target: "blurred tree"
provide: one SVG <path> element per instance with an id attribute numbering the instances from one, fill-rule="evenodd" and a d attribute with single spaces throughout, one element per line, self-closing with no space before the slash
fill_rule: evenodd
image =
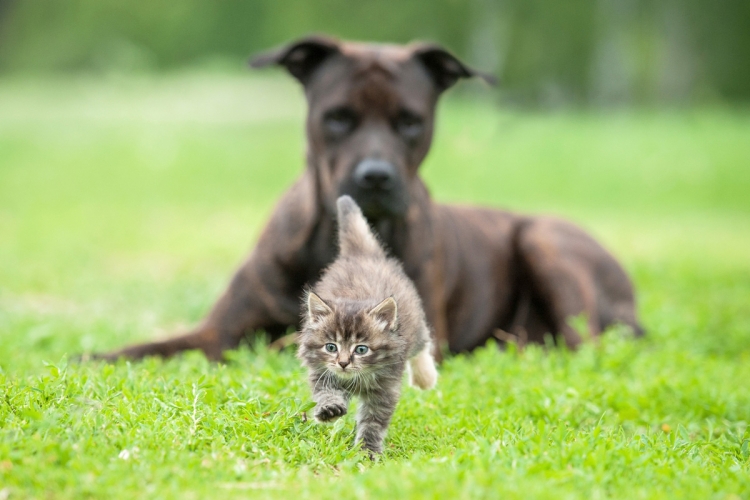
<path id="1" fill-rule="evenodd" d="M 239 69 L 253 52 L 311 32 L 325 32 L 345 38 L 403 43 L 415 39 L 436 39 L 475 65 L 496 72 L 501 78 L 505 102 L 546 106 L 586 104 L 611 106 L 639 103 L 683 103 L 720 99 L 744 101 L 750 97 L 750 0 L 455 0 L 287 0 L 281 3 L 270 0 L 34 0 L 26 1 L 0 0 L 0 72 L 154 71 L 190 65 L 206 65 L 208 60 L 221 59 Z"/>
<path id="2" fill-rule="evenodd" d="M 631 103 L 635 99 L 636 56 L 633 52 L 633 37 L 637 15 L 637 0 L 597 0 L 594 51 L 590 66 L 590 98 L 595 104 L 608 106 Z"/>

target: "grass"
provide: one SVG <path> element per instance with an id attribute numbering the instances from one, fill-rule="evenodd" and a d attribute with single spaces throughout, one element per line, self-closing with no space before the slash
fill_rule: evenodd
<path id="1" fill-rule="evenodd" d="M 0 83 L 0 498 L 350 498 L 750 498 L 750 258 L 750 111 L 725 109 L 661 112 L 526 114 L 499 109 L 484 101 L 453 95 L 440 108 L 437 138 L 423 171 L 436 199 L 474 202 L 566 216 L 586 227 L 619 257 L 634 277 L 648 337 L 635 343 L 616 330 L 577 353 L 537 348 L 499 351 L 494 345 L 444 362 L 437 390 L 425 393 L 406 388 L 390 430 L 384 457 L 373 464 L 352 447 L 354 420 L 349 416 L 328 427 L 304 419 L 311 403 L 303 372 L 290 352 L 270 353 L 261 343 L 232 352 L 228 364 L 211 364 L 195 352 L 175 359 L 113 364 L 70 364 L 71 355 L 165 335 L 199 321 L 251 246 L 278 196 L 301 169 L 303 104 L 296 86 L 284 80 L 184 74 L 157 78 L 28 80 L 7 78 Z"/>

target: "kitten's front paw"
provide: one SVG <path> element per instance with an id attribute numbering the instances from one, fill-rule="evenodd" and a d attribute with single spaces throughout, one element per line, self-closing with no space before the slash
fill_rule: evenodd
<path id="1" fill-rule="evenodd" d="M 376 460 L 379 455 L 383 454 L 382 445 L 371 446 L 363 445 L 362 448 L 367 454 L 370 460 Z"/>
<path id="2" fill-rule="evenodd" d="M 342 404 L 331 403 L 323 405 L 318 405 L 315 410 L 315 418 L 320 422 L 329 422 L 333 421 L 347 413 L 347 407 Z"/>

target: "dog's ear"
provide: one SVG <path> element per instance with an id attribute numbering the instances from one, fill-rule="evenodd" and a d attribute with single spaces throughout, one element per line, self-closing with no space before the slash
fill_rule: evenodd
<path id="1" fill-rule="evenodd" d="M 303 84 L 307 83 L 314 70 L 327 58 L 340 50 L 339 42 L 331 38 L 317 35 L 303 38 L 280 47 L 254 56 L 249 62 L 250 66 L 254 68 L 261 68 L 272 64 L 285 66 L 288 72 Z"/>
<path id="2" fill-rule="evenodd" d="M 413 49 L 414 57 L 418 59 L 425 67 L 440 91 L 443 91 L 452 86 L 461 78 L 479 77 L 489 84 L 494 86 L 497 82 L 497 78 L 492 75 L 478 71 L 467 66 L 441 46 L 434 44 L 416 44 Z"/>

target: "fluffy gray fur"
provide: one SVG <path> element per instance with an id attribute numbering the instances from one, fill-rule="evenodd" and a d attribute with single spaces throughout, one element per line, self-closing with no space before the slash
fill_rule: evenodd
<path id="1" fill-rule="evenodd" d="M 431 351 L 431 341 L 421 301 L 414 286 L 397 260 L 388 257 L 369 227 L 358 206 L 350 196 L 342 196 L 337 200 L 340 255 L 326 270 L 320 280 L 304 297 L 302 327 L 299 338 L 298 356 L 309 370 L 309 378 L 315 403 L 315 418 L 322 422 L 330 422 L 347 413 L 348 404 L 352 396 L 359 396 L 361 402 L 357 416 L 357 442 L 372 453 L 381 453 L 386 432 L 400 395 L 402 376 L 408 365 L 412 384 L 424 389 L 433 387 L 438 377 Z"/>

